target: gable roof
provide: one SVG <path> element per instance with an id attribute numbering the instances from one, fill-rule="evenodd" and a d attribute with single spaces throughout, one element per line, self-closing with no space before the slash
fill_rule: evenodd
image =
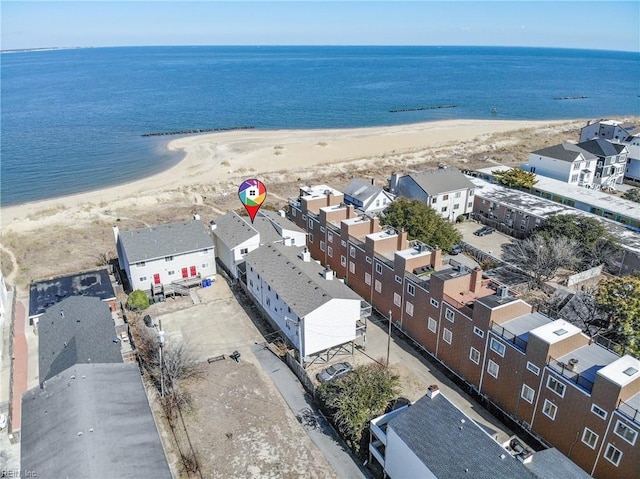
<path id="1" fill-rule="evenodd" d="M 72 296 L 48 308 L 38 321 L 39 365 L 40 384 L 72 366 L 79 363 L 122 363 L 120 344 L 116 339 L 116 335 L 114 325 L 108 305 L 97 298 L 92 297 Z"/>
<path id="2" fill-rule="evenodd" d="M 31 389 L 22 397 L 21 454 L 21 467 L 23 471 L 37 471 L 38 477 L 49 478 L 120 479 L 171 479 L 171 474 L 136 363 L 121 364 L 78 364 L 51 378 L 44 386 Z"/>
<path id="3" fill-rule="evenodd" d="M 563 143 L 543 148 L 532 152 L 531 154 L 534 154 L 544 156 L 568 162 L 573 162 L 577 160 L 580 160 L 579 155 L 583 156 L 585 160 L 597 159 L 596 156 L 577 145 L 566 142 Z"/>
<path id="4" fill-rule="evenodd" d="M 555 457 L 557 465 L 546 457 L 537 462 L 535 453 L 530 464 L 522 464 L 489 436 L 484 430 L 449 401 L 443 394 L 439 393 L 432 398 L 425 396 L 394 418 L 389 421 L 387 432 L 391 428 L 426 466 L 440 479 L 466 477 L 477 479 L 535 479 L 564 477 L 579 479 L 591 477 L 574 464 L 565 466 L 561 463 L 570 460 L 560 454 Z M 556 471 L 571 470 L 572 476 L 557 475 Z M 530 467 L 535 463 L 537 467 Z"/>
<path id="5" fill-rule="evenodd" d="M 127 258 L 130 264 L 174 255 L 187 253 L 204 249 L 214 248 L 214 244 L 205 226 L 199 219 L 181 222 L 119 232 L 118 239 L 126 253 Z"/>
<path id="6" fill-rule="evenodd" d="M 301 318 L 333 299 L 348 299 L 361 301 L 363 299 L 338 279 L 326 280 L 322 277 L 323 267 L 313 261 L 305 262 L 297 256 L 303 251 L 304 247 L 285 246 L 276 243 L 266 245 L 245 255 L 246 263 L 262 276 L 272 289 L 275 290 L 296 315 Z"/>
<path id="7" fill-rule="evenodd" d="M 606 157 L 619 155 L 625 148 L 624 145 L 613 143 L 605 139 L 596 139 L 592 140 L 589 140 L 578 144 L 577 146 L 590 153 L 598 157 Z"/>
<path id="8" fill-rule="evenodd" d="M 270 242 L 278 241 L 283 239 L 284 230 L 305 235 L 305 231 L 303 230 L 294 223 L 285 217 L 280 216 L 277 212 L 266 210 L 268 211 L 260 211 L 256 217 L 254 223 L 254 227 L 261 233 L 260 243 L 263 244 Z"/>
<path id="9" fill-rule="evenodd" d="M 428 196 L 434 196 L 448 192 L 469 189 L 473 189 L 474 186 L 467 177 L 455 168 L 441 168 L 419 173 L 415 173 L 408 175 L 418 186 L 426 192 Z"/>
<path id="10" fill-rule="evenodd" d="M 49 280 L 45 280 L 34 282 L 30 285 L 29 306 L 29 317 L 36 316 L 44 313 L 47 308 L 64 299 L 71 296 L 90 296 L 99 298 L 103 300 L 115 299 L 115 294 L 108 273 L 106 269 L 101 269 L 78 274 L 57 277 Z"/>
<path id="11" fill-rule="evenodd" d="M 229 212 L 215 219 L 216 228 L 213 234 L 230 249 L 234 248 L 259 234 L 257 230 L 241 216 L 234 212 Z"/>

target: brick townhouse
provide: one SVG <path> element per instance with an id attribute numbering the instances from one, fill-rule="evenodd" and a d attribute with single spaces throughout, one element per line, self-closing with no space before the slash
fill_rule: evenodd
<path id="1" fill-rule="evenodd" d="M 620 356 L 593 342 L 576 327 L 562 320 L 555 320 L 533 311 L 532 307 L 494 279 L 485 279 L 481 269 L 453 268 L 443 261 L 441 249 L 406 239 L 408 234 L 380 225 L 379 219 L 357 214 L 352 206 L 344 204 L 341 192 L 324 186 L 301 188 L 299 197 L 290 200 L 289 218 L 308 233 L 307 244 L 313 258 L 328 266 L 358 294 L 386 317 L 390 314 L 395 325 L 477 391 L 532 433 L 559 450 L 595 478 L 639 478 L 640 447 L 637 437 L 640 430 L 640 361 L 630 356 Z"/>

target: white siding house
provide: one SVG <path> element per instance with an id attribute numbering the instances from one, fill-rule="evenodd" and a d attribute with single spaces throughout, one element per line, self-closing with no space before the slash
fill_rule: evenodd
<path id="1" fill-rule="evenodd" d="M 357 338 L 357 324 L 366 305 L 359 296 L 339 280 L 333 278 L 333 271 L 328 271 L 312 260 L 306 248 L 289 247 L 277 243 L 266 245 L 246 255 L 246 286 L 253 299 L 299 352 L 303 364 L 305 358 L 331 348 L 351 342 Z"/>
<path id="2" fill-rule="evenodd" d="M 440 168 L 435 170 L 414 174 L 399 176 L 394 173 L 390 180 L 390 192 L 414 200 L 419 200 L 433 208 L 442 217 L 454 222 L 459 215 L 468 215 L 473 209 L 474 186 L 465 175 L 455 168 Z"/>
<path id="3" fill-rule="evenodd" d="M 533 152 L 529 154 L 529 163 L 521 166 L 524 170 L 567 183 L 582 186 L 591 186 L 594 182 L 597 163 L 597 157 L 574 144 L 566 142 L 561 144 L 551 146 Z"/>
<path id="4" fill-rule="evenodd" d="M 191 279 L 214 279 L 216 274 L 214 244 L 205 225 L 199 220 L 194 220 L 120 232 L 118 227 L 114 227 L 114 232 L 120 268 L 125 271 L 132 290 L 138 289 L 148 291 L 155 287 Z"/>
<path id="5" fill-rule="evenodd" d="M 344 203 L 353 205 L 358 210 L 368 215 L 373 215 L 378 214 L 385 210 L 394 200 L 395 196 L 382 188 L 374 185 L 373 182 L 369 182 L 359 179 L 352 179 L 344 190 Z"/>

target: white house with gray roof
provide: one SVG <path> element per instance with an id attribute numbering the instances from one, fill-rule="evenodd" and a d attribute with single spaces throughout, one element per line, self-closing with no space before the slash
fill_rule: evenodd
<path id="1" fill-rule="evenodd" d="M 238 267 L 244 263 L 244 258 L 246 254 L 257 249 L 264 244 L 280 242 L 288 246 L 303 246 L 306 242 L 306 234 L 303 230 L 287 219 L 274 212 L 269 211 L 261 212 L 255 217 L 253 224 L 247 217 L 243 217 L 234 212 L 230 212 L 216 219 L 211 225 L 212 232 L 215 242 L 216 255 L 226 271 L 234 278 L 238 278 L 240 274 Z"/>
<path id="2" fill-rule="evenodd" d="M 358 210 L 368 215 L 372 215 L 379 214 L 391 204 L 395 198 L 393 194 L 374 184 L 373 180 L 370 182 L 360 179 L 355 178 L 350 181 L 343 191 L 344 195 L 344 202 L 352 205 Z"/>
<path id="3" fill-rule="evenodd" d="M 313 355 L 353 341 L 358 337 L 359 320 L 369 313 L 370 307 L 362 298 L 334 276 L 333 271 L 327 270 L 312 260 L 307 249 L 274 243 L 266 245 L 246 255 L 246 286 L 253 299 L 299 352 L 301 358 L 308 358 Z"/>
<path id="4" fill-rule="evenodd" d="M 183 280 L 215 279 L 216 272 L 214 243 L 205 225 L 198 219 L 119 232 L 118 227 L 114 226 L 114 232 L 120 269 L 125 271 L 132 290 L 138 289 L 148 291 L 155 286 L 166 285 Z"/>
<path id="5" fill-rule="evenodd" d="M 400 176 L 395 173 L 390 178 L 390 191 L 398 196 L 402 196 L 414 200 L 419 200 L 433 208 L 441 217 L 454 221 L 459 215 L 468 215 L 473 209 L 474 186 L 465 175 L 455 168 L 446 167 L 420 173 L 416 173 Z"/>

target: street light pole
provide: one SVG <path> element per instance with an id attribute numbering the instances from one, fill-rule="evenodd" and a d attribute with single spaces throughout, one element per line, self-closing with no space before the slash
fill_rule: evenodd
<path id="1" fill-rule="evenodd" d="M 161 327 L 161 319 L 158 322 L 158 335 L 159 355 L 160 365 L 161 393 L 161 397 L 164 397 L 165 393 L 164 378 L 163 351 L 164 339 L 164 332 Z"/>
<path id="2" fill-rule="evenodd" d="M 389 319 L 388 336 L 387 353 L 386 364 L 387 369 L 389 365 L 390 349 L 391 338 L 392 318 L 392 312 L 393 311 L 389 310 Z"/>

